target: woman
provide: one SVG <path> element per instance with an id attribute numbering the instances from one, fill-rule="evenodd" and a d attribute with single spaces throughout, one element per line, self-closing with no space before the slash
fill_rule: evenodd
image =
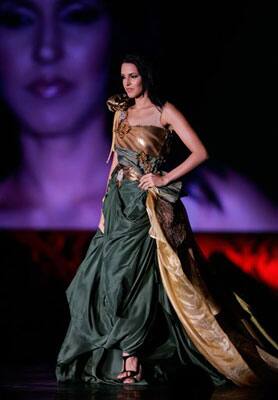
<path id="1" fill-rule="evenodd" d="M 181 183 L 178 179 L 208 158 L 206 149 L 183 115 L 170 102 L 162 103 L 155 95 L 151 70 L 143 58 L 130 54 L 122 60 L 121 74 L 126 96 L 114 96 L 108 100 L 108 107 L 115 112 L 111 153 L 113 158 L 98 231 L 92 240 L 86 255 L 67 291 L 71 314 L 71 323 L 58 357 L 56 374 L 58 381 L 80 380 L 86 382 L 104 382 L 114 384 L 142 384 L 168 381 L 172 373 L 180 366 L 196 365 L 208 373 L 216 386 L 231 381 L 238 385 L 252 385 L 261 382 L 259 377 L 272 378 L 270 363 L 273 368 L 277 367 L 277 359 L 268 353 L 274 342 L 250 321 L 250 313 L 239 306 L 244 304 L 240 298 L 222 292 L 208 273 L 203 257 L 194 240 L 185 211 L 180 200 Z M 174 131 L 192 153 L 187 159 L 169 172 L 164 172 L 162 166 L 170 149 Z"/>

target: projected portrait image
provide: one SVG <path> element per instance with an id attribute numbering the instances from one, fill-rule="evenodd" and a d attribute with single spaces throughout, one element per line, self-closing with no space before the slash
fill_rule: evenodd
<path id="1" fill-rule="evenodd" d="M 162 18 L 163 10 L 157 13 L 157 1 L 148 4 L 144 0 L 134 19 L 130 20 L 126 6 L 128 2 L 124 1 L 114 7 L 111 1 L 91 0 L 0 0 L 0 122 L 1 126 L 0 155 L 0 227 L 12 229 L 96 229 L 99 221 L 103 195 L 106 189 L 109 165 L 105 164 L 111 143 L 112 117 L 105 104 L 108 97 L 122 90 L 120 75 L 120 65 L 114 57 L 119 48 L 122 53 L 139 49 L 156 56 L 163 54 L 159 67 L 168 81 L 166 85 L 172 92 L 166 90 L 166 96 L 173 94 L 179 97 L 181 107 L 189 118 L 185 104 L 201 101 L 201 89 L 197 92 L 195 83 L 199 80 L 198 71 L 194 71 L 196 61 L 192 58 L 191 64 L 181 62 L 170 46 L 175 30 L 169 30 L 168 14 Z M 217 164 L 212 152 L 207 163 L 185 179 L 184 186 L 188 196 L 183 197 L 194 231 L 277 231 L 277 210 L 272 200 L 265 195 L 254 181 L 228 164 Z M 202 131 L 193 125 L 199 135 L 209 146 L 215 140 L 213 124 L 217 121 L 213 121 L 209 132 L 204 122 Z M 189 79 L 194 83 L 194 93 L 188 91 Z M 138 29 L 138 23 L 144 21 L 144 31 Z M 188 69 L 182 74 L 179 70 L 186 65 Z M 109 69 L 112 63 L 115 73 L 111 74 Z M 229 135 L 224 130 L 220 136 Z M 115 26 L 122 28 L 115 33 Z M 189 48 L 188 57 L 194 51 Z M 192 46 L 197 39 L 192 37 Z M 171 12 L 178 14 L 174 7 Z M 110 82 L 117 77 L 118 82 Z M 161 81 L 161 87 L 166 83 Z"/>
<path id="2" fill-rule="evenodd" d="M 83 1 L 37 0 L 24 1 L 18 0 L 0 0 L 0 52 L 1 110 L 1 130 L 5 132 L 6 142 L 17 134 L 20 158 L 16 169 L 2 180 L 0 187 L 0 226 L 6 227 L 49 228 L 78 227 L 93 228 L 97 223 L 101 199 L 104 193 L 107 172 L 105 162 L 109 148 L 106 123 L 105 90 L 107 79 L 107 63 L 110 33 L 110 25 L 109 14 L 103 2 L 97 0 Z M 4 154 L 5 162 L 9 164 L 9 154 Z"/>

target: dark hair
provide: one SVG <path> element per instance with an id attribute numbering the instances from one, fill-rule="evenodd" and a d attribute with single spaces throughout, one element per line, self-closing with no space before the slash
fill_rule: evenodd
<path id="1" fill-rule="evenodd" d="M 161 108 L 165 104 L 165 100 L 162 100 L 161 96 L 159 96 L 155 79 L 154 74 L 154 69 L 153 62 L 149 59 L 144 56 L 137 54 L 127 54 L 122 58 L 122 63 L 130 63 L 134 64 L 137 68 L 139 73 L 142 78 L 143 88 L 144 92 L 147 91 L 149 97 L 153 104 Z"/>

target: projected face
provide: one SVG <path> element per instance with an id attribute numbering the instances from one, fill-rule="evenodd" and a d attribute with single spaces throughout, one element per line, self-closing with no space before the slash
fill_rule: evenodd
<path id="1" fill-rule="evenodd" d="M 93 110 L 97 112 L 105 84 L 109 30 L 109 18 L 99 0 L 0 0 L 0 79 L 4 98 L 24 126 L 34 134 L 45 135 L 64 133 L 69 133 L 84 123 Z"/>
<path id="2" fill-rule="evenodd" d="M 0 92 L 1 102 L 10 109 L 17 126 L 15 133 L 19 133 L 20 158 L 16 171 L 0 182 L 0 227 L 31 228 L 95 227 L 98 223 L 101 201 L 104 193 L 106 181 L 106 167 L 105 162 L 108 152 L 105 106 L 108 58 L 112 26 L 110 13 L 100 0 L 0 0 Z"/>

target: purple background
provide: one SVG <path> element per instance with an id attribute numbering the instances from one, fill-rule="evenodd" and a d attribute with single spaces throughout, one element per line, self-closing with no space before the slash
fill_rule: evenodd
<path id="1" fill-rule="evenodd" d="M 132 12 L 128 1 L 118 2 L 104 11 L 100 1 L 73 1 L 67 6 L 59 0 L 32 0 L 27 8 L 19 1 L 15 11 L 20 14 L 20 28 L 8 28 L 0 24 L 0 54 L 1 132 L 0 168 L 2 179 L 0 185 L 0 227 L 7 228 L 57 229 L 96 229 L 100 215 L 101 199 L 104 194 L 108 169 L 105 163 L 111 140 L 112 114 L 106 109 L 105 98 L 121 90 L 119 64 L 122 54 L 138 50 L 153 56 L 162 94 L 180 108 L 208 148 L 211 159 L 184 178 L 184 187 L 189 196 L 183 197 L 194 231 L 278 231 L 274 170 L 274 131 L 277 125 L 272 98 L 275 64 L 275 34 L 274 13 L 270 4 L 258 7 L 250 2 L 227 4 L 219 1 L 208 3 L 199 1 L 184 5 L 177 1 L 164 5 L 157 1 L 140 3 L 140 7 Z M 73 86 L 69 92 L 60 96 L 46 99 L 31 93 L 25 88 L 43 76 L 61 77 L 70 81 Z M 186 150 L 176 137 L 170 167 L 186 158 Z M 3 5 L 18 2 L 0 1 L 3 10 Z M 8 119 L 8 108 L 13 111 Z"/>

